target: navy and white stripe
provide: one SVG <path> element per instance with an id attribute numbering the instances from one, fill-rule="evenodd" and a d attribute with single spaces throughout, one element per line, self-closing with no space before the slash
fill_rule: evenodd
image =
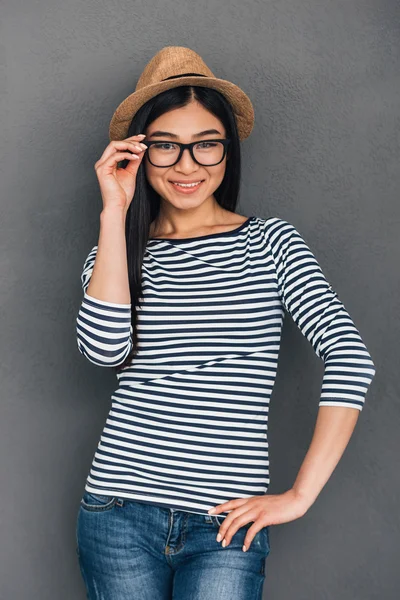
<path id="1" fill-rule="evenodd" d="M 278 217 L 264 219 L 253 216 L 233 231 L 185 239 L 149 239 L 143 261 L 143 301 L 138 313 L 138 355 L 117 375 L 118 386 L 112 397 L 112 404 L 85 485 L 87 492 L 107 494 L 198 513 L 206 513 L 210 507 L 234 498 L 265 494 L 269 486 L 268 418 L 269 404 L 276 376 L 284 313 L 288 312 L 325 366 L 319 406 L 341 406 L 362 410 L 369 385 L 375 373 L 374 363 L 351 318 L 324 275 L 314 255 L 294 226 Z M 81 277 L 84 294 L 77 318 L 77 340 L 79 351 L 97 366 L 115 366 L 122 363 L 132 348 L 131 305 L 101 301 L 86 294 L 97 251 L 96 245 L 87 256 Z"/>

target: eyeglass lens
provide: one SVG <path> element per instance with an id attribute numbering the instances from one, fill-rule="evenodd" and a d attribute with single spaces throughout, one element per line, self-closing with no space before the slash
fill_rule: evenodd
<path id="1" fill-rule="evenodd" d="M 148 148 L 149 158 L 154 165 L 161 166 L 169 166 L 175 163 L 178 159 L 180 148 L 178 145 L 171 142 L 162 142 L 153 144 Z M 224 151 L 224 145 L 219 142 L 200 142 L 193 146 L 193 152 L 197 161 L 203 165 L 211 165 L 221 162 Z"/>

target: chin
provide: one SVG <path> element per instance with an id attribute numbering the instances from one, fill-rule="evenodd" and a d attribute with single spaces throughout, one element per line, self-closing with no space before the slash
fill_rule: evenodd
<path id="1" fill-rule="evenodd" d="M 191 209 L 199 207 L 203 204 L 204 200 L 194 199 L 188 198 L 185 198 L 181 199 L 177 199 L 179 200 L 173 199 L 174 200 L 169 199 L 165 200 L 167 201 L 173 206 L 177 209 L 183 210 L 187 209 Z"/>

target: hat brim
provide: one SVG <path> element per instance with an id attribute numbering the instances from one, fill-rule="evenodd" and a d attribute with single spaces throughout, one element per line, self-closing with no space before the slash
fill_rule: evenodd
<path id="1" fill-rule="evenodd" d="M 169 80 L 153 84 L 132 93 L 122 101 L 115 111 L 112 117 L 109 128 L 109 135 L 110 141 L 115 140 L 121 140 L 126 138 L 128 134 L 128 130 L 133 117 L 142 105 L 152 98 L 165 90 L 185 85 L 194 85 L 204 87 L 209 87 L 218 90 L 225 96 L 232 106 L 235 115 L 239 137 L 241 141 L 249 136 L 254 126 L 254 109 L 250 99 L 241 88 L 229 81 L 217 78 L 197 76 L 188 76 L 186 77 L 180 77 L 175 80 Z"/>

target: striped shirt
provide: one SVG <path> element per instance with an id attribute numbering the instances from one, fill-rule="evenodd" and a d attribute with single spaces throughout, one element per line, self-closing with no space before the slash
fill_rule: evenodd
<path id="1" fill-rule="evenodd" d="M 142 266 L 143 299 L 138 314 L 138 354 L 117 376 L 118 385 L 111 397 L 111 407 L 88 473 L 85 488 L 88 492 L 111 495 L 205 515 L 212 506 L 238 498 L 265 494 L 269 486 L 268 412 L 277 371 L 282 325 L 287 311 L 325 366 L 319 406 L 340 406 L 362 410 L 369 385 L 375 373 L 374 363 L 350 316 L 327 280 L 311 250 L 293 225 L 279 217 L 261 218 L 252 216 L 232 231 L 182 239 L 148 238 Z M 78 349 L 87 359 L 98 366 L 114 367 L 122 363 L 132 348 L 131 305 L 100 300 L 86 294 L 98 249 L 95 245 L 85 260 L 81 277 L 84 294 L 76 322 Z"/>

